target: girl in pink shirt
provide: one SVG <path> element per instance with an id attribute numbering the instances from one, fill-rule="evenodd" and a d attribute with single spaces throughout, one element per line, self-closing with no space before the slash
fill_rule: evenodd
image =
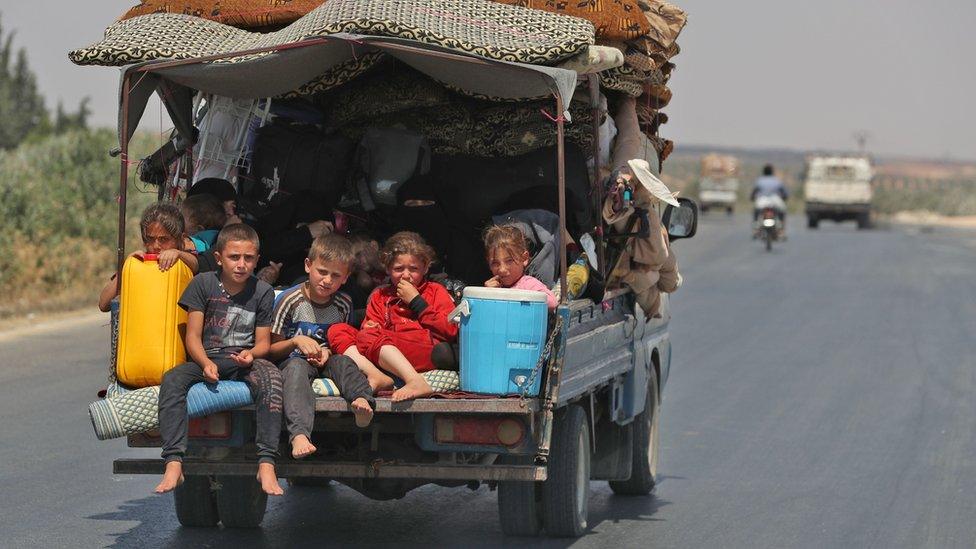
<path id="1" fill-rule="evenodd" d="M 525 274 L 525 269 L 529 265 L 530 259 L 525 237 L 518 227 L 511 225 L 490 226 L 485 232 L 484 239 L 486 250 L 486 258 L 493 276 L 483 284 L 487 287 L 495 287 L 519 289 L 537 291 L 545 293 L 549 310 L 553 310 L 557 305 L 557 300 L 553 292 L 537 279 Z"/>

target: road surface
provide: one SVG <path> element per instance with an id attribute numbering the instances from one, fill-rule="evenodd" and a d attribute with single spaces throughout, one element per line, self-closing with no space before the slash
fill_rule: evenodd
<path id="1" fill-rule="evenodd" d="M 502 543 L 594 547 L 972 547 L 976 541 L 976 289 L 976 233 L 901 228 L 858 232 L 850 225 L 826 224 L 816 232 L 792 224 L 790 240 L 768 253 L 748 237 L 748 221 L 741 217 L 710 216 L 703 221 L 698 238 L 676 244 L 685 284 L 673 300 L 674 363 L 664 398 L 659 486 L 653 498 L 615 498 L 604 483 L 593 483 L 589 532 L 580 540 L 513 540 L 502 537 L 491 491 L 425 487 L 396 502 L 373 502 L 338 484 L 325 489 L 286 487 L 286 497 L 271 502 L 261 530 L 182 529 L 174 519 L 171 496 L 150 495 L 156 478 L 111 475 L 111 459 L 157 455 L 156 451 L 126 449 L 123 441 L 96 441 L 85 409 L 105 380 L 108 356 L 107 327 L 102 320 L 0 338 L 0 486 L 4 488 L 0 529 L 4 547 L 228 547 L 411 544 L 494 547 Z"/>

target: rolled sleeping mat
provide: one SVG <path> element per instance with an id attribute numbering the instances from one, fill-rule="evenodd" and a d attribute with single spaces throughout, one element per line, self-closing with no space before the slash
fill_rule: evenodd
<path id="1" fill-rule="evenodd" d="M 122 437 L 127 435 L 147 432 L 158 428 L 158 408 L 159 386 L 153 386 L 119 394 L 91 403 L 89 407 L 89 413 L 97 439 L 102 440 Z M 188 417 L 192 418 L 199 417 L 252 404 L 253 402 L 248 384 L 240 381 L 219 381 L 216 386 L 203 383 L 198 383 L 191 387 L 187 396 Z"/>

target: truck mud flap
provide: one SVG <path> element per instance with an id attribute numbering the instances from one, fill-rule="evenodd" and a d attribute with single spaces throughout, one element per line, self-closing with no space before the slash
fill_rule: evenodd
<path id="1" fill-rule="evenodd" d="M 546 467 L 536 465 L 455 465 L 421 464 L 395 464 L 378 461 L 370 463 L 323 463 L 283 461 L 275 465 L 278 477 L 371 478 L 401 478 L 439 480 L 516 481 L 544 481 L 547 477 Z M 188 459 L 183 461 L 183 470 L 185 475 L 221 475 L 254 476 L 258 467 L 255 461 L 231 460 L 206 462 Z M 161 459 L 118 459 L 113 462 L 113 473 L 118 474 L 163 474 L 165 462 Z"/>

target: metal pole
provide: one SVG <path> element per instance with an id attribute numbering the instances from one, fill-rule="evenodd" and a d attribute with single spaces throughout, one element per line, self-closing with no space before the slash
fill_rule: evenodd
<path id="1" fill-rule="evenodd" d="M 557 133 L 557 168 L 560 234 L 560 287 L 561 291 L 560 304 L 567 304 L 567 263 L 566 244 L 563 240 L 566 234 L 566 203 L 565 180 L 565 158 L 564 135 L 564 106 L 561 94 L 556 93 L 556 105 L 557 113 L 556 117 Z"/>
<path id="2" fill-rule="evenodd" d="M 599 93 L 599 87 L 600 79 L 599 74 L 589 74 L 588 82 L 591 106 L 593 110 L 594 153 L 593 151 L 594 165 L 593 169 L 594 177 L 593 191 L 594 197 L 594 214 L 596 226 L 595 238 L 597 254 L 597 266 L 602 278 L 606 275 L 602 211 L 603 203 L 603 182 L 601 176 L 600 153 L 600 118 L 603 113 L 600 108 Z"/>
<path id="3" fill-rule="evenodd" d="M 118 234 L 117 255 L 117 282 L 121 292 L 121 273 L 125 255 L 126 219 L 126 200 L 127 188 L 129 135 L 128 134 L 128 114 L 130 83 L 130 76 L 127 72 L 122 81 L 121 119 L 120 146 L 121 150 L 119 198 Z"/>

